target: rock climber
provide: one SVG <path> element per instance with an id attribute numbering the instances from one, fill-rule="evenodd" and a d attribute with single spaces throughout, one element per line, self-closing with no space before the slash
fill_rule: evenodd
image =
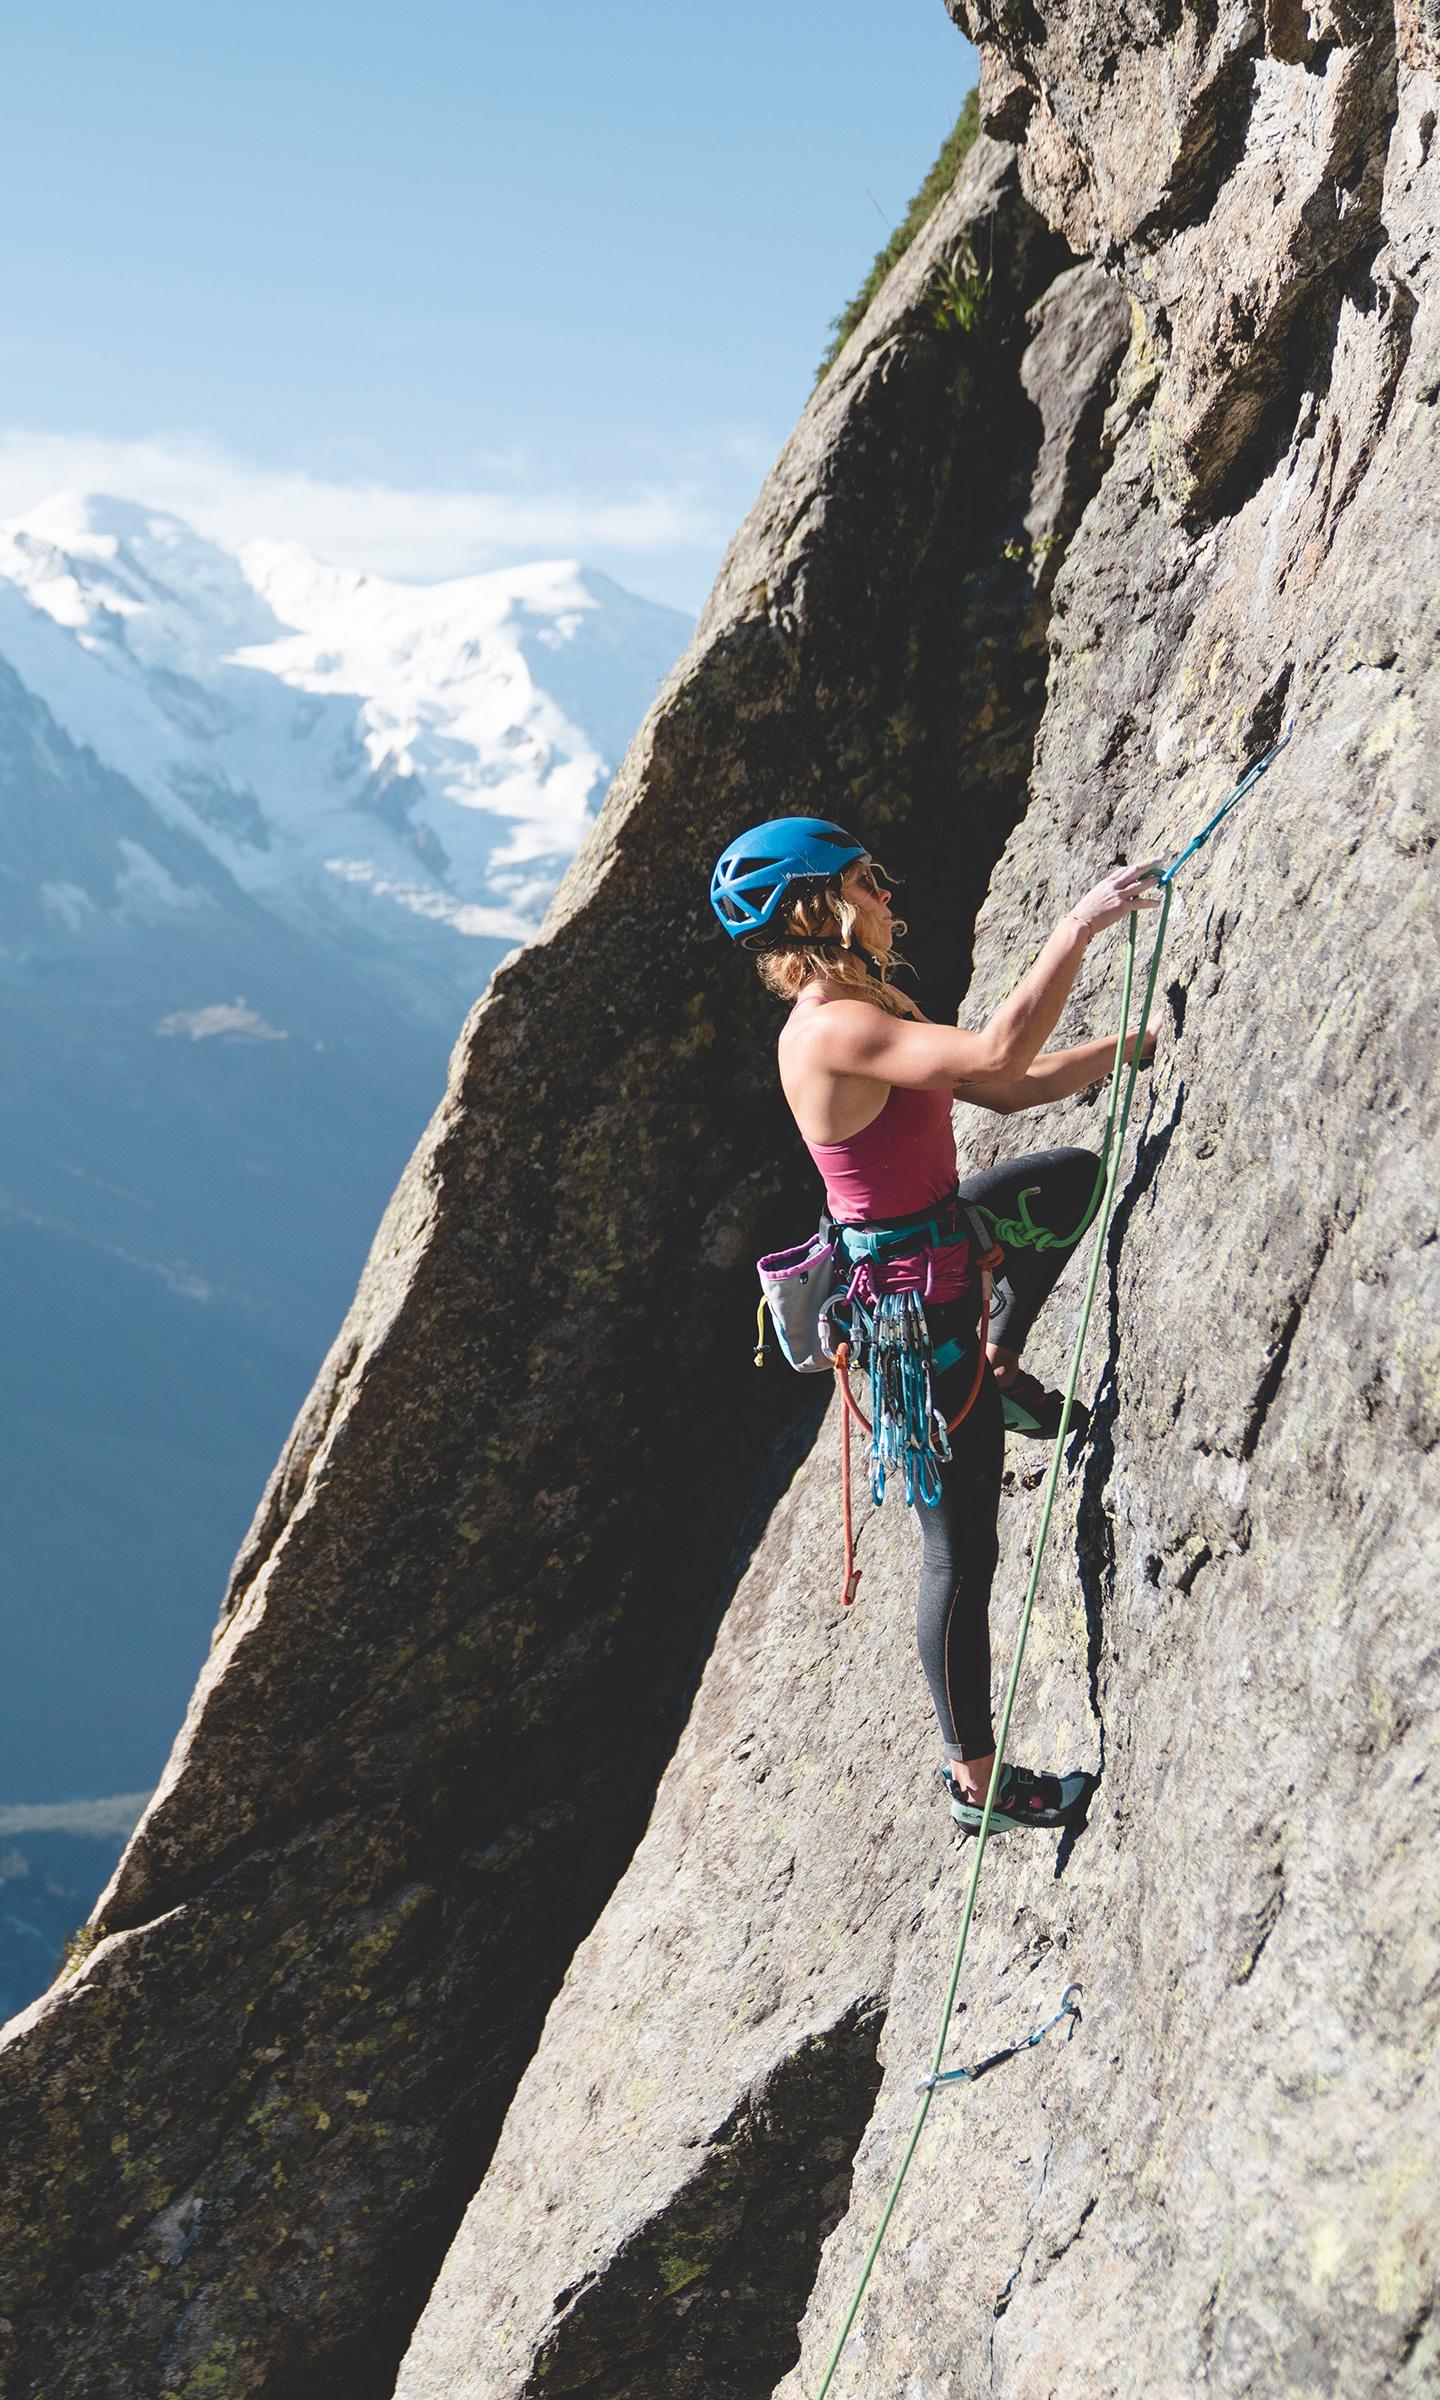
<path id="1" fill-rule="evenodd" d="M 712 877 L 711 900 L 724 931 L 753 949 L 766 988 L 790 1005 L 779 1039 L 779 1078 L 799 1131 L 824 1181 L 829 1227 L 838 1237 L 887 1235 L 886 1267 L 918 1289 L 923 1258 L 933 1406 L 947 1422 L 975 1398 L 937 1447 L 931 1491 L 917 1494 L 923 1548 L 917 1612 L 918 1645 L 944 1742 L 943 1780 L 961 1831 L 978 1833 L 994 1762 L 988 1601 L 997 1560 L 1004 1431 L 1055 1436 L 1063 1401 L 1024 1370 L 1020 1355 L 1036 1315 L 1057 1280 L 1070 1248 L 1003 1245 L 983 1366 L 976 1358 L 980 1303 L 972 1213 L 1059 1230 L 1082 1222 L 1101 1163 L 1083 1148 L 1044 1150 L 959 1180 L 952 1110 L 954 1100 L 1010 1115 L 1075 1095 L 1112 1071 L 1116 1044 L 1103 1040 L 1045 1053 L 1090 939 L 1132 912 L 1159 907 L 1158 860 L 1115 868 L 1064 915 L 1032 966 L 979 1032 L 931 1022 L 893 980 L 905 927 L 892 913 L 889 879 L 867 850 L 839 827 L 819 819 L 786 818 L 761 826 L 728 845 Z M 991 1829 L 1063 1826 L 1085 1796 L 1087 1777 L 1042 1775 L 1007 1761 L 998 1786 Z M 1141 1064 L 1153 1055 L 1154 1034 L 1146 1034 Z"/>

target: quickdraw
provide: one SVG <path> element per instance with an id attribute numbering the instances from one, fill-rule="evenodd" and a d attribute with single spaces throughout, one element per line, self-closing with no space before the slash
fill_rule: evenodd
<path id="1" fill-rule="evenodd" d="M 1293 715 L 1279 738 L 1246 772 L 1215 814 L 1157 880 L 1164 894 L 1145 983 L 1136 1046 L 1119 1098 L 1136 958 L 1136 916 L 1129 918 L 1120 1008 L 1121 1035 L 1116 1044 L 1107 1115 L 1104 1176 L 1098 1207 L 1099 1216 L 1048 1474 L 995 1742 L 995 1760 L 981 1818 L 930 2071 L 920 2082 L 915 2121 L 813 2400 L 827 2400 L 937 2091 L 951 2081 L 975 2081 L 976 2068 L 958 2074 L 944 2068 L 944 2055 L 962 1973 L 1053 1512 L 1066 1437 L 1104 1253 L 1114 1214 L 1120 1165 L 1138 1073 L 1138 1057 L 1157 987 L 1176 872 L 1205 845 L 1228 813 L 1265 772 L 1291 737 Z M 1069 1987 L 1057 2015 L 1076 2016 Z M 1000 2059 L 998 2054 L 976 2064 L 983 2070 Z M 1098 1213 L 1094 1202 L 1086 1220 Z"/>
<path id="2" fill-rule="evenodd" d="M 1101 1205 L 1107 1185 L 1110 1150 L 1115 1124 L 1115 1099 L 1118 1086 L 1118 1074 L 1113 1078 L 1096 1184 L 1090 1200 L 1079 1222 L 1069 1233 L 1061 1234 L 1034 1221 L 1027 1204 L 1040 1188 L 1034 1185 L 1018 1193 L 1016 1217 L 1006 1220 L 983 1208 L 979 1211 L 997 1242 L 1008 1248 L 1030 1248 L 1042 1254 L 1055 1249 L 1067 1249 L 1078 1243 L 1089 1229 Z M 1230 812 L 1265 774 L 1292 737 L 1295 719 L 1292 711 L 1275 742 L 1254 761 L 1218 809 L 1169 866 L 1154 878 L 1163 895 L 1168 913 L 1171 886 L 1178 871 L 1205 846 Z"/>
<path id="3" fill-rule="evenodd" d="M 871 1439 L 871 1491 L 877 1506 L 883 1503 L 887 1474 L 900 1466 L 908 1504 L 936 1505 L 940 1497 L 939 1467 L 950 1458 L 949 1437 L 971 1412 L 983 1383 L 991 1305 L 991 1275 L 1004 1253 L 995 1247 L 978 1257 L 981 1299 L 973 1375 L 964 1402 L 953 1417 L 945 1418 L 934 1400 L 933 1375 L 958 1362 L 965 1352 L 954 1342 L 933 1353 L 920 1296 L 954 1297 L 968 1285 L 974 1244 L 953 1242 L 887 1255 L 881 1272 L 891 1287 L 875 1294 L 873 1253 L 862 1257 L 847 1291 L 828 1304 L 831 1311 L 847 1306 L 869 1352 L 871 1415 L 867 1418 L 850 1386 L 850 1373 L 857 1365 L 850 1337 L 839 1340 L 833 1358 L 841 1396 L 841 1488 L 844 1565 L 840 1605 L 852 1605 L 861 1575 L 855 1564 L 851 1443 L 855 1424 Z M 950 1288 L 937 1290 L 936 1255 L 956 1261 L 944 1282 Z"/>

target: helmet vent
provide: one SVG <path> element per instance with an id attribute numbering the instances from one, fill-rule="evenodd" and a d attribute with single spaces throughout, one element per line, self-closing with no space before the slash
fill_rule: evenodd
<path id="1" fill-rule="evenodd" d="M 788 891 L 798 885 L 831 883 L 847 864 L 868 857 L 863 845 L 839 827 L 825 820 L 800 817 L 776 819 L 739 836 L 719 858 L 711 882 L 711 900 L 719 921 L 732 938 L 755 931 L 770 923 Z"/>

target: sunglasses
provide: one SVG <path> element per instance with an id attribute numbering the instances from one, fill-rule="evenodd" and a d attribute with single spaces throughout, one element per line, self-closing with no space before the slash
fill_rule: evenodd
<path id="1" fill-rule="evenodd" d="M 882 904 L 888 899 L 888 892 L 869 865 L 861 865 L 852 870 L 851 882 L 868 896 Z"/>

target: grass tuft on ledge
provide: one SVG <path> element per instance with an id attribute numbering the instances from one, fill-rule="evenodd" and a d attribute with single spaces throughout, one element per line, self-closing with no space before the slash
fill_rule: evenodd
<path id="1" fill-rule="evenodd" d="M 831 324 L 832 338 L 817 370 L 816 382 L 821 381 L 888 274 L 903 256 L 953 184 L 962 163 L 979 131 L 978 89 L 967 95 L 956 121 L 899 226 L 877 254 L 861 289 Z"/>

